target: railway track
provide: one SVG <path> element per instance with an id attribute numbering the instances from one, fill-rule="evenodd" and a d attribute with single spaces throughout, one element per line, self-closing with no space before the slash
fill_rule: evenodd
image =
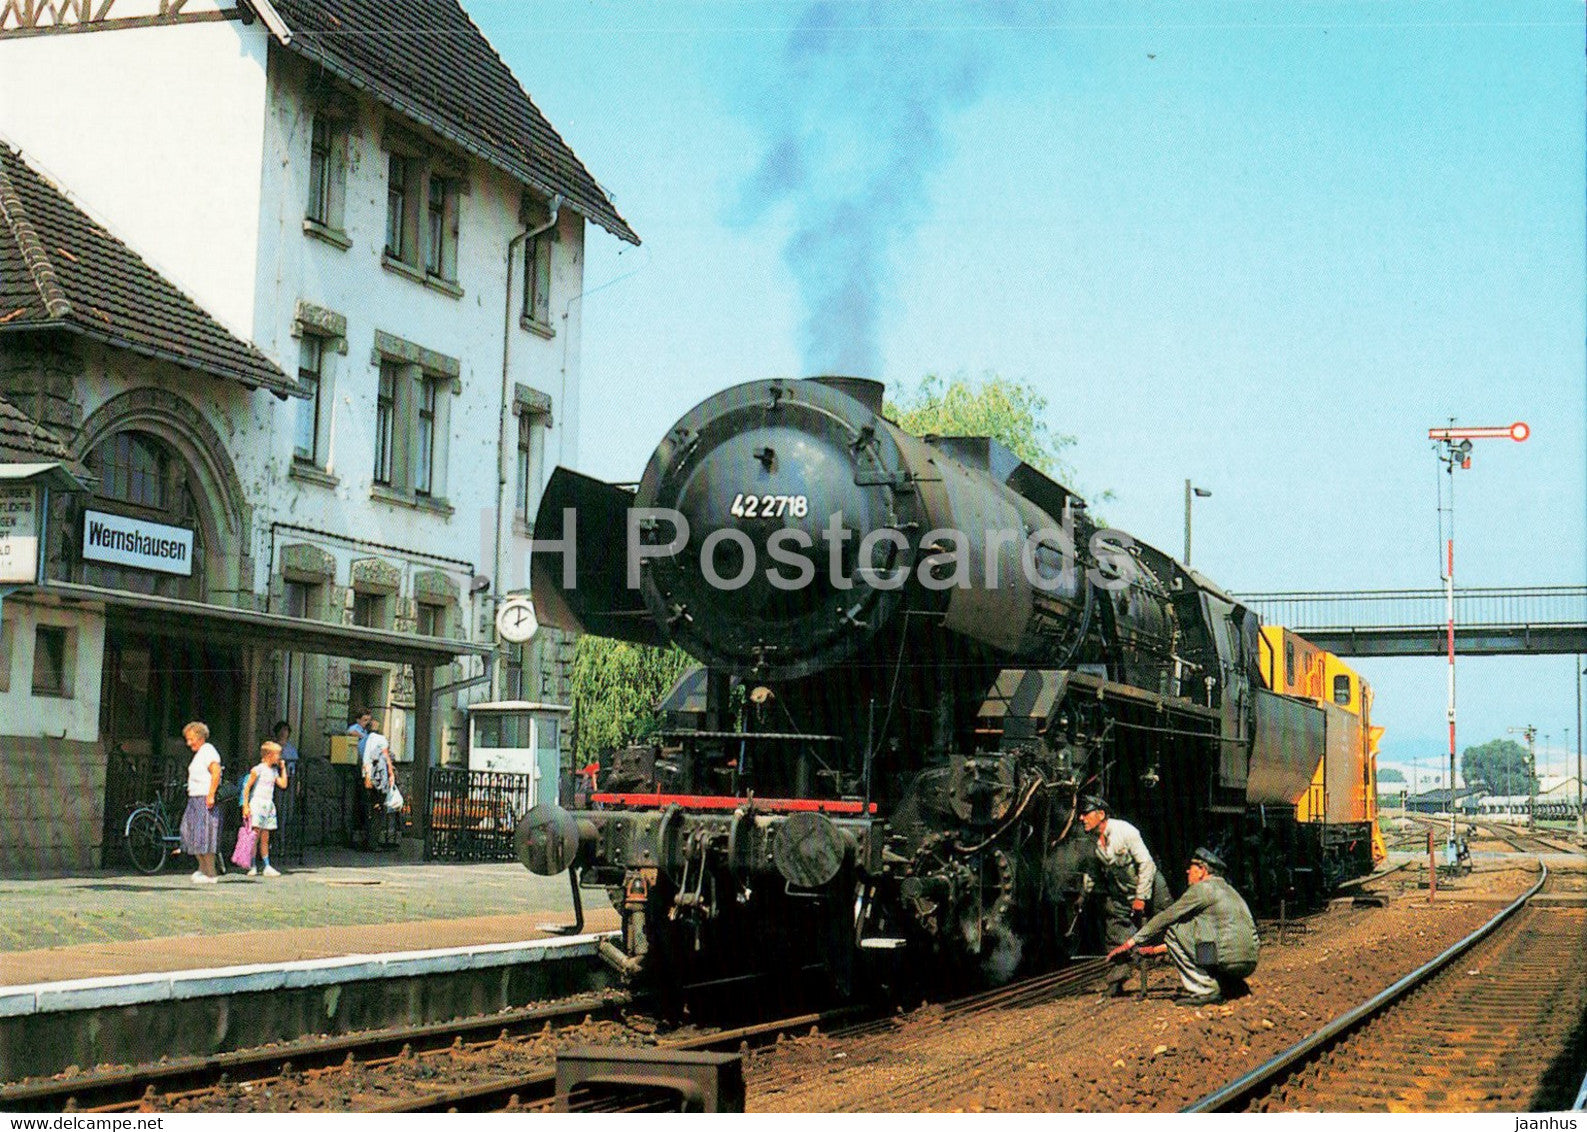
<path id="1" fill-rule="evenodd" d="M 1532 900 L 1551 879 L 1546 867 L 1536 885 L 1483 927 L 1363 1005 L 1343 1015 L 1243 1077 L 1186 1108 L 1191 1112 L 1266 1111 L 1557 1111 L 1580 1102 L 1587 1069 L 1587 910 L 1580 906 L 1537 906 Z"/>
<path id="2" fill-rule="evenodd" d="M 806 1014 L 742 1028 L 658 1043 L 657 1048 L 677 1051 L 746 1049 L 775 1041 L 780 1036 L 821 1030 L 851 1051 L 890 1044 L 901 1023 L 897 1015 L 879 1016 L 861 1006 L 818 1014 Z M 405 1099 L 376 1111 L 396 1113 L 431 1112 L 479 1112 L 513 1110 L 550 1111 L 557 1103 L 554 1072 L 545 1071 L 502 1078 L 435 1094 Z M 1093 960 L 991 990 L 948 1001 L 934 1008 L 943 1021 L 964 1019 L 999 1010 L 1033 1005 L 1093 984 L 1106 970 L 1105 960 Z M 641 1093 L 632 1106 L 604 1106 L 604 1111 L 643 1111 L 650 1100 Z"/>
<path id="3" fill-rule="evenodd" d="M 1527 855 L 1560 853 L 1579 854 L 1587 853 L 1587 848 L 1565 833 L 1555 834 L 1541 833 L 1528 827 L 1498 821 L 1461 819 L 1461 829 L 1474 837 L 1507 844 L 1514 852 Z M 1411 819 L 1418 826 L 1414 831 L 1401 834 L 1390 841 L 1389 848 L 1399 851 L 1420 849 L 1425 846 L 1426 832 L 1430 829 L 1434 832 L 1436 846 L 1441 853 L 1449 822 L 1412 814 Z"/>
<path id="4" fill-rule="evenodd" d="M 472 1019 L 386 1029 L 331 1038 L 316 1038 L 199 1058 L 187 1058 L 25 1084 L 0 1086 L 0 1111 L 117 1112 L 194 1097 L 222 1086 L 296 1079 L 349 1064 L 379 1064 L 433 1050 L 488 1044 L 539 1029 L 616 1013 L 633 1002 L 627 992 L 609 991 Z"/>

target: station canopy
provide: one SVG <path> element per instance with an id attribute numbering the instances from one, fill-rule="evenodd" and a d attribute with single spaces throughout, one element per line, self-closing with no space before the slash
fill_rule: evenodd
<path id="1" fill-rule="evenodd" d="M 492 644 L 343 624 L 93 586 L 52 581 L 36 589 L 65 603 L 103 605 L 109 626 L 119 629 L 245 647 L 323 655 L 434 668 L 465 656 L 488 656 L 495 650 Z"/>

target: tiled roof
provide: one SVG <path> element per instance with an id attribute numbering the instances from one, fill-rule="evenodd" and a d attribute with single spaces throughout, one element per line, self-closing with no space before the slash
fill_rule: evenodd
<path id="1" fill-rule="evenodd" d="M 503 61 L 455 0 L 269 0 L 288 28 L 286 46 L 371 94 L 383 104 L 418 121 L 496 167 L 549 196 L 561 193 L 569 206 L 623 240 L 637 245 L 640 241 L 587 170 L 530 99 Z"/>
<path id="2" fill-rule="evenodd" d="M 0 463 L 26 463 L 59 462 L 70 466 L 74 463 L 70 452 L 58 437 L 34 421 L 9 401 L 0 397 Z"/>
<path id="3" fill-rule="evenodd" d="M 253 346 L 237 338 L 119 240 L 88 217 L 8 146 L 0 143 L 0 332 L 59 327 L 138 353 L 285 395 L 299 392 L 297 384 Z"/>

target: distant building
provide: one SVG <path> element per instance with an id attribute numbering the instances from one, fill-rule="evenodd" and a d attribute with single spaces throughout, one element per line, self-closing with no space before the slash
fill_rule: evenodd
<path id="1" fill-rule="evenodd" d="M 1403 805 L 1408 811 L 1426 813 L 1449 813 L 1451 793 L 1446 787 L 1407 796 Z M 1458 788 L 1454 791 L 1455 807 L 1458 813 L 1476 813 L 1480 800 L 1487 792 L 1486 787 L 1480 785 Z"/>
<path id="2" fill-rule="evenodd" d="M 592 223 L 626 242 L 638 239 L 455 0 L 103 0 L 90 4 L 0 4 L 0 328 L 0 393 L 91 474 L 90 494 L 55 501 L 46 580 L 3 601 L 10 667 L 28 667 L 40 618 L 72 622 L 62 655 L 78 677 L 0 718 L 0 786 L 12 815 L 17 785 L 38 785 L 54 828 L 51 845 L 23 845 L 0 829 L 0 869 L 74 867 L 99 860 L 128 804 L 155 791 L 185 757 L 179 727 L 190 717 L 209 722 L 229 770 L 246 766 L 274 719 L 291 722 L 304 757 L 319 760 L 360 707 L 385 715 L 416 819 L 421 820 L 423 768 L 462 757 L 465 704 L 475 698 L 566 699 L 570 644 L 553 632 L 509 650 L 496 642 L 494 603 L 525 585 L 528 530 L 551 466 L 576 459 L 585 231 Z M 24 771 L 17 750 L 75 751 Z"/>

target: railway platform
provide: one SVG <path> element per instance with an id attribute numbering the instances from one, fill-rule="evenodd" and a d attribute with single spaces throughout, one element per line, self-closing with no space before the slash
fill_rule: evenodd
<path id="1" fill-rule="evenodd" d="M 617 927 L 617 915 L 604 900 L 587 901 L 583 935 L 570 938 L 548 930 L 573 924 L 574 915 L 566 878 L 537 878 L 517 864 L 418 864 L 359 853 L 315 858 L 277 878 L 250 878 L 233 871 L 214 885 L 194 885 L 185 871 L 151 877 L 110 873 L 0 881 L 0 897 L 10 913 L 0 927 L 0 1078 L 10 1079 L 96 1064 L 215 1053 L 249 1044 L 491 1012 L 562 993 L 579 993 L 598 983 L 597 935 Z"/>
<path id="2" fill-rule="evenodd" d="M 540 925 L 571 924 L 573 914 L 566 879 L 537 877 L 516 863 L 442 864 L 411 863 L 374 855 L 349 852 L 317 855 L 278 878 L 248 878 L 233 870 L 214 885 L 193 885 L 186 870 L 171 870 L 153 877 L 107 871 L 41 879 L 0 879 L 0 898 L 8 912 L 0 922 L 0 985 L 328 958 L 338 955 L 489 944 L 545 937 Z M 615 929 L 618 918 L 604 900 L 585 900 L 587 931 Z"/>

